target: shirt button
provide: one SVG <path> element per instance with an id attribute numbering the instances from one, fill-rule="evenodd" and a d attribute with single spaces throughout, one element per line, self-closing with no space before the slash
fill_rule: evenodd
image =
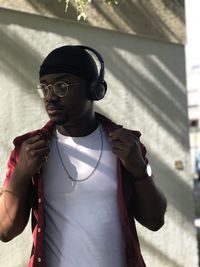
<path id="1" fill-rule="evenodd" d="M 41 258 L 39 256 L 37 259 L 38 262 L 41 262 Z"/>
<path id="2" fill-rule="evenodd" d="M 38 203 L 41 203 L 41 198 L 38 198 Z"/>
<path id="3" fill-rule="evenodd" d="M 38 228 L 38 232 L 41 232 L 41 228 Z"/>

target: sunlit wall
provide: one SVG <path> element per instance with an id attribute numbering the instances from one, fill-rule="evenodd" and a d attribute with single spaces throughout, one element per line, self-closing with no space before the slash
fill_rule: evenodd
<path id="1" fill-rule="evenodd" d="M 12 146 L 12 140 L 15 136 L 37 128 L 43 125 L 47 119 L 42 103 L 35 89 L 38 79 L 38 69 L 42 59 L 49 51 L 58 46 L 66 44 L 82 44 L 94 47 L 104 56 L 106 68 L 106 78 L 108 85 L 107 97 L 96 105 L 96 109 L 110 117 L 120 124 L 132 129 L 139 129 L 142 133 L 142 140 L 149 152 L 148 154 L 158 185 L 166 195 L 168 200 L 168 207 L 165 226 L 158 232 L 152 232 L 137 224 L 141 242 L 142 252 L 148 267 L 198 267 L 196 234 L 193 222 L 194 217 L 192 193 L 192 180 L 190 176 L 190 167 L 188 133 L 187 102 L 186 98 L 184 49 L 182 45 L 171 44 L 126 34 L 122 34 L 92 27 L 18 12 L 0 9 L 0 85 L 1 97 L 0 122 L 0 179 L 2 183 L 6 169 L 6 161 Z M 26 266 L 30 252 L 31 242 L 30 228 L 29 226 L 21 236 L 6 244 L 0 243 L 0 266 L 13 267 L 21 267 Z M 183 169 L 175 169 L 175 161 L 182 161 Z M 12 250 L 12 257 L 8 256 Z"/>

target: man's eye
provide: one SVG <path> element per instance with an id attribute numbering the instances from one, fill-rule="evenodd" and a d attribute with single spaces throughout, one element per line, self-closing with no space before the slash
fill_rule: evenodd
<path id="1" fill-rule="evenodd" d="M 68 86 L 65 84 L 61 84 L 61 88 L 66 88 Z"/>
<path id="2" fill-rule="evenodd" d="M 44 91 L 47 91 L 48 89 L 48 87 L 44 85 L 42 87 L 41 85 L 41 89 Z"/>

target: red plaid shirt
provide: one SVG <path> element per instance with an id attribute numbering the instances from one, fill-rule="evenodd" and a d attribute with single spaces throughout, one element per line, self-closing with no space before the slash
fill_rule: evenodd
<path id="1" fill-rule="evenodd" d="M 119 159 L 117 159 L 117 198 L 120 217 L 125 242 L 126 260 L 126 267 L 146 267 L 142 257 L 138 238 L 132 208 L 133 185 L 133 181 L 122 165 Z M 29 267 L 45 267 L 43 251 L 44 229 L 44 192 L 42 178 L 42 169 L 32 177 L 31 203 L 32 213 L 32 227 L 33 243 L 31 255 L 29 263 Z M 54 125 L 50 120 L 44 127 L 40 129 L 15 138 L 14 143 L 15 147 L 10 156 L 8 163 L 8 169 L 4 183 L 4 188 L 6 187 L 18 161 L 19 153 L 21 145 L 26 139 L 40 133 L 51 135 L 53 131 Z M 108 133 L 121 127 L 102 115 L 96 113 L 96 117 L 107 133 Z M 143 155 L 147 162 L 145 147 L 141 144 Z M 140 138 L 140 132 L 136 131 L 132 132 Z"/>

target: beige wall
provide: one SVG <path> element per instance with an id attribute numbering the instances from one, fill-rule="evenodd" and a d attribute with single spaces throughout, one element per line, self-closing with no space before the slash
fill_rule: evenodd
<path id="1" fill-rule="evenodd" d="M 185 23 L 184 0 L 120 0 L 118 5 L 112 7 L 105 4 L 105 1 L 99 0 L 93 0 L 91 4 L 87 5 L 85 12 L 87 16 L 86 21 L 81 21 L 81 23 L 106 29 L 109 29 L 126 33 L 139 35 L 171 42 L 181 43 L 185 43 Z M 0 0 L 0 7 L 8 8 L 21 11 L 28 12 L 40 15 L 71 20 L 77 23 L 77 12 L 73 5 L 70 5 L 67 13 L 65 13 L 65 0 L 19 0 L 15 1 L 11 0 Z M 71 0 L 70 3 L 75 2 Z"/>
<path id="2" fill-rule="evenodd" d="M 158 232 L 151 232 L 138 225 L 138 229 L 144 257 L 148 267 L 198 267 L 196 234 L 193 222 L 194 217 L 192 191 L 192 180 L 190 175 L 187 107 L 185 83 L 185 71 L 184 46 L 142 38 L 138 36 L 109 31 L 88 26 L 4 9 L 0 9 L 0 79 L 1 83 L 0 90 L 1 99 L 0 122 L 0 182 L 3 182 L 7 157 L 12 146 L 12 139 L 17 135 L 41 126 L 47 119 L 42 103 L 35 90 L 37 79 L 38 68 L 42 59 L 51 49 L 64 44 L 74 44 L 79 43 L 94 47 L 101 52 L 104 57 L 106 66 L 106 79 L 108 83 L 108 92 L 106 98 L 96 105 L 96 109 L 108 115 L 114 120 L 128 128 L 139 129 L 142 133 L 142 140 L 149 151 L 148 155 L 158 184 L 165 193 L 168 200 L 168 207 L 165 226 Z M 29 256 L 31 243 L 30 231 L 28 227 L 23 235 L 7 244 L 0 243 L 0 266 L 13 267 L 23 267 Z M 184 167 L 183 171 L 175 169 L 174 164 L 176 160 L 182 160 Z"/>

